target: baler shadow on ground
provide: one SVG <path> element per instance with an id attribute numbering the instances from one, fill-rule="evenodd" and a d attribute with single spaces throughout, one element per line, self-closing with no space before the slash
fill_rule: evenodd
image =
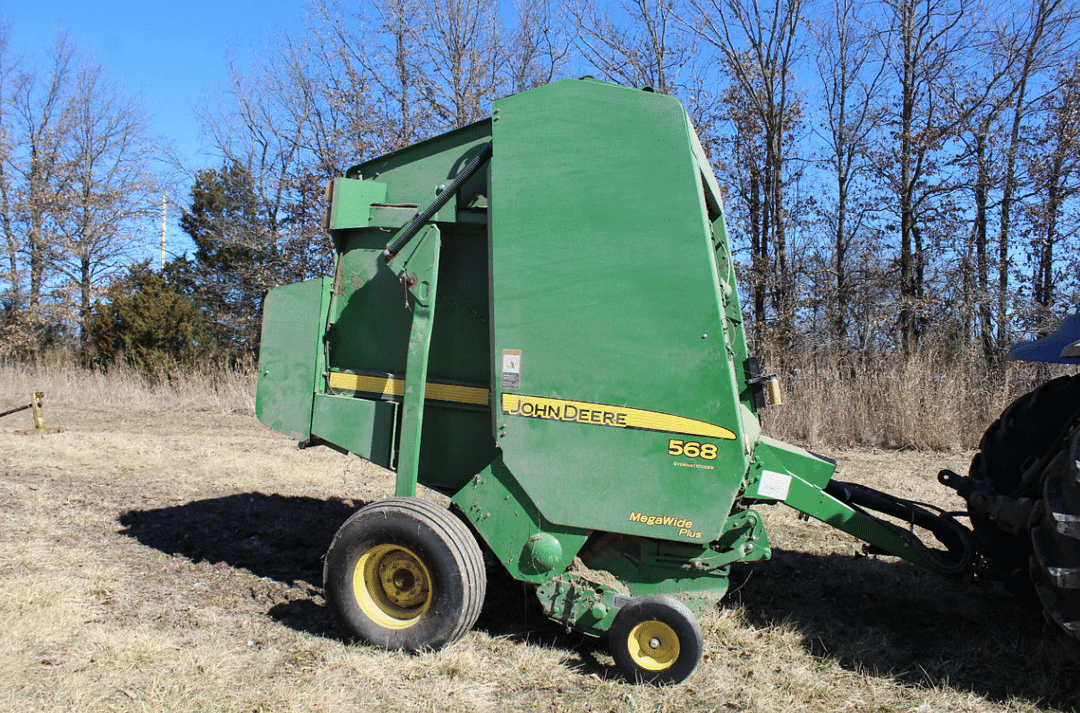
<path id="1" fill-rule="evenodd" d="M 742 568 L 726 602 L 743 610 L 746 622 L 753 627 L 789 627 L 798 633 L 804 646 L 816 657 L 834 660 L 849 670 L 889 676 L 908 686 L 960 688 L 1001 703 L 1016 699 L 1073 710 L 1080 702 L 1080 664 L 1069 654 L 1068 645 L 1053 625 L 1047 623 L 1036 601 L 1020 602 L 995 582 L 951 582 L 892 558 L 812 553 L 774 549 L 771 560 Z"/>
<path id="2" fill-rule="evenodd" d="M 343 635 L 335 627 L 321 597 L 323 557 L 338 527 L 366 502 L 335 498 L 324 499 L 249 492 L 154 509 L 125 511 L 118 518 L 122 534 L 163 553 L 186 558 L 194 563 L 224 564 L 285 585 L 300 585 L 309 590 L 309 597 L 274 604 L 266 612 L 271 618 L 298 631 L 339 640 Z M 601 641 L 566 629 L 548 619 L 527 585 L 515 581 L 500 569 L 490 568 L 486 604 L 475 628 L 492 636 L 575 651 L 581 655 L 572 666 L 583 673 L 613 679 L 620 678 L 616 668 L 598 662 L 590 654 Z"/>
<path id="3" fill-rule="evenodd" d="M 322 557 L 338 526 L 364 503 L 334 498 L 327 499 L 249 492 L 147 510 L 129 510 L 119 516 L 120 532 L 146 546 L 170 555 L 181 556 L 195 563 L 220 563 L 287 586 L 300 585 L 310 593 L 322 587 Z M 333 637 L 335 633 L 319 597 L 308 596 L 274 604 L 267 612 L 274 619 L 294 629 L 312 634 Z"/>
<path id="4" fill-rule="evenodd" d="M 1038 609 L 1021 607 L 1003 590 L 992 584 L 953 584 L 895 559 L 812 553 L 775 549 L 771 561 L 735 569 L 732 592 L 721 606 L 739 607 L 746 625 L 753 628 L 788 627 L 796 630 L 811 656 L 838 661 L 844 668 L 890 677 L 903 684 L 922 687 L 951 686 L 999 701 L 1015 698 L 1067 708 L 1080 700 L 1080 669 L 1054 637 Z M 336 529 L 364 502 L 249 492 L 154 509 L 126 511 L 119 516 L 121 533 L 152 549 L 198 562 L 219 563 L 288 585 L 301 584 L 309 596 L 270 606 L 266 614 L 288 627 L 314 635 L 340 639 L 321 599 L 322 559 Z M 488 596 L 476 628 L 492 636 L 575 652 L 566 658 L 579 673 L 615 679 L 620 674 L 604 661 L 604 642 L 558 625 L 547 618 L 529 586 L 515 581 L 499 568 L 489 568 Z"/>

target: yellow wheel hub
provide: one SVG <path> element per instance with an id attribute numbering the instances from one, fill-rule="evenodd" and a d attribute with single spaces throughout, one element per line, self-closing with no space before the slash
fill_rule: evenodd
<path id="1" fill-rule="evenodd" d="M 680 651 L 680 642 L 677 634 L 670 626 L 660 621 L 652 620 L 638 623 L 630 632 L 627 642 L 628 651 L 633 662 L 644 670 L 659 671 L 669 668 L 677 661 Z"/>
<path id="2" fill-rule="evenodd" d="M 373 621 L 383 627 L 393 629 L 403 629 L 415 624 L 428 609 L 432 601 L 431 582 L 427 568 L 418 556 L 406 547 L 389 544 L 375 546 L 363 554 L 358 560 L 353 573 L 353 591 L 361 610 Z"/>

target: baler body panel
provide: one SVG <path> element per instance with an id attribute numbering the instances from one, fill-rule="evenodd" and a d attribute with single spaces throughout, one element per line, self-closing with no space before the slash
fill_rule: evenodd
<path id="1" fill-rule="evenodd" d="M 298 440 L 307 440 L 311 434 L 313 396 L 318 389 L 320 368 L 322 332 L 329 294 L 329 278 L 319 278 L 277 288 L 269 292 L 264 302 L 256 401 L 256 413 L 260 421 Z"/>
<path id="2" fill-rule="evenodd" d="M 329 227 L 337 253 L 332 283 L 322 283 L 317 322 L 302 337 L 313 378 L 286 382 L 291 394 L 287 431 L 353 452 L 399 472 L 398 495 L 409 495 L 417 482 L 453 496 L 501 456 L 500 467 L 519 484 L 522 498 L 504 506 L 535 508 L 534 519 L 580 532 L 600 531 L 704 545 L 721 537 L 740 496 L 760 432 L 731 254 L 716 180 L 682 106 L 671 97 L 590 81 L 565 80 L 495 102 L 491 118 L 358 165 L 332 183 Z M 490 163 L 469 178 L 389 260 L 385 248 L 490 144 Z M 283 353 L 287 341 L 271 332 L 299 317 L 268 308 L 268 346 Z M 278 383 L 268 376 L 259 391 L 266 403 Z M 489 502 L 477 480 L 469 491 L 474 503 Z"/>
<path id="3" fill-rule="evenodd" d="M 507 98 L 494 104 L 491 198 L 494 400 L 499 445 L 505 463 L 548 520 L 559 524 L 661 538 L 707 542 L 720 534 L 749 464 L 735 368 L 745 359 L 744 342 L 729 340 L 702 171 L 692 146 L 696 143 L 682 107 L 671 97 L 590 82 L 568 81 Z"/>
<path id="4" fill-rule="evenodd" d="M 489 141 L 490 121 L 483 121 L 357 166 L 335 184 L 330 230 L 337 250 L 333 292 L 325 325 L 325 374 L 317 383 L 316 417 L 323 426 L 313 426 L 313 435 L 389 468 L 397 468 L 412 326 L 416 305 L 401 278 L 387 263 L 382 251 L 391 237 L 454 176 L 477 146 Z M 418 479 L 423 485 L 447 493 L 455 492 L 496 457 L 490 409 L 488 258 L 486 224 L 486 176 L 476 176 L 436 216 L 438 251 L 438 275 L 428 356 Z M 381 185 L 382 190 L 360 188 Z"/>
<path id="5" fill-rule="evenodd" d="M 682 106 L 671 97 L 588 81 L 567 80 L 497 101 L 492 118 L 358 165 L 334 182 L 329 223 L 338 257 L 317 351 L 321 366 L 313 391 L 311 436 L 395 469 L 421 419 L 418 482 L 452 495 L 502 453 L 503 464 L 546 521 L 565 527 L 706 543 L 720 535 L 740 489 L 759 430 L 745 370 L 746 348 L 718 187 Z M 474 175 L 431 219 L 438 233 L 410 241 L 438 241 L 429 348 L 423 349 L 426 391 L 421 415 L 407 413 L 409 358 L 422 291 L 412 296 L 404 281 L 409 270 L 388 263 L 382 251 L 396 232 L 445 187 L 489 140 L 493 146 L 490 166 Z M 603 493 L 604 506 L 569 493 Z"/>

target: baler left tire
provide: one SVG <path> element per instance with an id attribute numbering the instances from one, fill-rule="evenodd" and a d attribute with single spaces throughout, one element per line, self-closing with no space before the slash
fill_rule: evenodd
<path id="1" fill-rule="evenodd" d="M 460 638 L 474 625 L 483 604 L 486 588 L 486 574 L 480 547 L 464 523 L 447 510 L 414 498 L 393 498 L 366 505 L 347 520 L 337 532 L 324 560 L 324 582 L 327 605 L 346 637 L 386 648 L 407 650 L 438 649 Z"/>
<path id="2" fill-rule="evenodd" d="M 703 638 L 700 626 L 695 616 L 679 601 L 665 595 L 646 595 L 634 599 L 619 610 L 608 633 L 609 648 L 616 665 L 627 679 L 633 682 L 655 684 L 674 684 L 685 680 L 696 668 L 703 652 Z"/>

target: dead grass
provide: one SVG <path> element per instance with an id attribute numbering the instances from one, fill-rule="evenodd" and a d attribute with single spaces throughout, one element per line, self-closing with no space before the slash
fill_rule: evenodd
<path id="1" fill-rule="evenodd" d="M 63 361 L 49 360 L 36 365 L 0 362 L 0 411 L 28 402 L 32 391 L 45 391 L 47 403 L 55 407 L 91 408 L 96 411 L 122 415 L 123 411 L 156 413 L 181 411 L 215 413 L 254 413 L 255 374 L 253 368 L 239 371 L 208 364 L 171 375 L 147 375 L 136 372 L 122 364 L 111 367 L 108 371 L 78 369 Z"/>
<path id="2" fill-rule="evenodd" d="M 1039 613 L 1018 608 L 995 586 L 949 584 L 890 559 L 856 556 L 860 547 L 848 536 L 777 507 L 764 511 L 776 554 L 772 561 L 738 569 L 725 604 L 703 619 L 706 653 L 696 673 L 683 685 L 660 689 L 625 684 L 614 670 L 603 645 L 550 624 L 525 588 L 494 572 L 481 622 L 463 641 L 439 652 L 410 655 L 342 644 L 326 617 L 321 596 L 321 555 L 334 529 L 357 504 L 393 490 L 388 473 L 324 449 L 298 451 L 292 442 L 255 422 L 249 396 L 207 376 L 201 395 L 195 378 L 172 388 L 110 376 L 0 366 L 0 407 L 17 404 L 31 390 L 46 390 L 46 424 L 66 426 L 63 435 L 25 437 L 12 433 L 30 424 L 24 413 L 0 421 L 0 675 L 0 711 L 314 711 L 371 710 L 492 711 L 519 710 L 641 711 L 879 711 L 885 713 L 936 711 L 1065 711 L 1080 708 L 1080 671 L 1046 629 Z M 968 453 L 841 451 L 842 477 L 956 507 L 933 481 L 938 467 L 965 468 Z"/>
<path id="3" fill-rule="evenodd" d="M 928 348 L 904 360 L 895 356 L 854 361 L 808 355 L 780 360 L 769 368 L 780 369 L 785 404 L 765 410 L 763 419 L 767 432 L 781 439 L 816 447 L 826 446 L 840 448 L 863 447 L 952 451 L 976 448 L 985 429 L 1013 399 L 1056 375 L 1076 372 L 1072 367 L 1008 362 L 1002 375 L 989 377 L 980 356 L 974 354 L 944 355 Z"/>

